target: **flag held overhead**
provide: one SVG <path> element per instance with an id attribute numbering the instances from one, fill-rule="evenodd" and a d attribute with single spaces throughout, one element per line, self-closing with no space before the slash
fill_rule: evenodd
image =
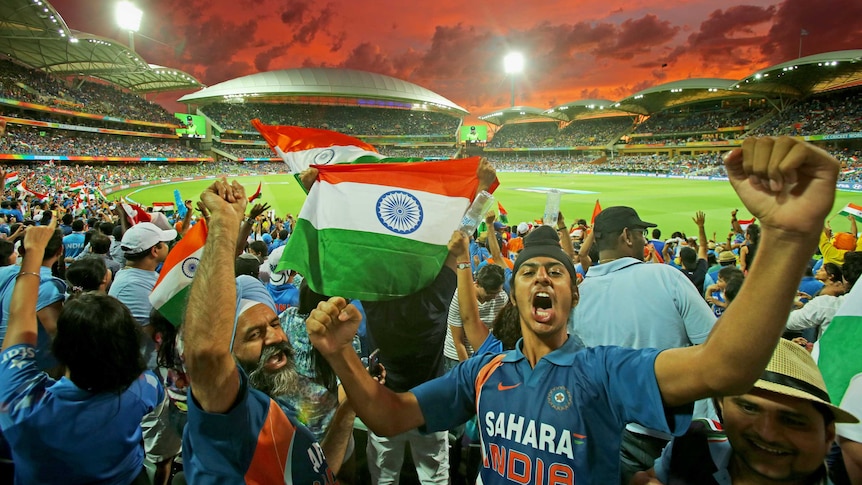
<path id="1" fill-rule="evenodd" d="M 447 243 L 477 191 L 479 184 L 476 172 L 480 162 L 479 156 L 468 159 L 420 163 L 334 165 L 318 166 L 318 176 L 300 213 L 293 236 L 289 239 L 277 270 L 293 269 L 302 274 L 311 289 L 320 294 L 375 301 L 393 299 L 413 293 L 429 285 L 439 273 L 448 254 Z M 488 191 L 496 188 L 496 182 Z"/>

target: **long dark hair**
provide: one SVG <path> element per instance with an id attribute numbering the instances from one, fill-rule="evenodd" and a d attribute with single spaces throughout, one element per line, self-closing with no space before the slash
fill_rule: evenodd
<path id="1" fill-rule="evenodd" d="M 122 393 L 139 377 L 146 367 L 140 348 L 143 333 L 127 307 L 113 297 L 91 291 L 66 302 L 57 322 L 57 334 L 53 342 L 52 350 L 57 359 L 69 369 L 71 381 L 78 387 L 94 393 L 105 392 Z"/>

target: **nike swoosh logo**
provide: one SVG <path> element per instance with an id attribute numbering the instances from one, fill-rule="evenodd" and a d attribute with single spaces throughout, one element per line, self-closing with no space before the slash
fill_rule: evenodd
<path id="1" fill-rule="evenodd" d="M 520 386 L 521 382 L 513 385 L 504 385 L 500 382 L 497 387 L 499 392 L 500 391 L 504 391 L 516 388 L 516 387 Z"/>

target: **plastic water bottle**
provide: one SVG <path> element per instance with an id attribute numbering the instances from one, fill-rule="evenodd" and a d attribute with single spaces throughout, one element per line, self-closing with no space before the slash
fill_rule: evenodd
<path id="1" fill-rule="evenodd" d="M 543 219 L 543 225 L 556 226 L 560 209 L 561 195 L 562 195 L 560 191 L 556 189 L 552 189 L 548 191 L 547 196 Z"/>
<path id="2" fill-rule="evenodd" d="M 473 202 L 464 215 L 458 230 L 464 233 L 465 235 L 470 236 L 474 233 L 479 224 L 484 218 L 487 211 L 494 199 L 492 195 L 486 191 L 481 191 L 475 198 Z"/>

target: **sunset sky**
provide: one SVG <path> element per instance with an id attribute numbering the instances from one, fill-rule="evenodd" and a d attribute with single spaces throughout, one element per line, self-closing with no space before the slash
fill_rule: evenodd
<path id="1" fill-rule="evenodd" d="M 516 78 L 516 104 L 545 108 L 585 98 L 619 99 L 656 84 L 693 77 L 741 78 L 760 68 L 797 58 L 802 28 L 809 33 L 803 40 L 803 55 L 862 47 L 862 0 L 756 0 L 723 2 L 712 0 L 546 1 L 498 0 L 493 2 L 438 0 L 390 1 L 372 0 L 291 1 L 269 0 L 136 0 L 145 15 L 135 48 L 148 62 L 184 70 L 209 85 L 256 72 L 303 67 L 330 67 L 359 69 L 397 77 L 433 90 L 478 116 L 509 105 L 510 82 L 502 70 L 502 57 L 511 50 L 521 51 L 527 59 L 526 71 Z M 119 30 L 113 18 L 113 0 L 50 0 L 71 28 L 127 42 L 127 34 Z"/>

